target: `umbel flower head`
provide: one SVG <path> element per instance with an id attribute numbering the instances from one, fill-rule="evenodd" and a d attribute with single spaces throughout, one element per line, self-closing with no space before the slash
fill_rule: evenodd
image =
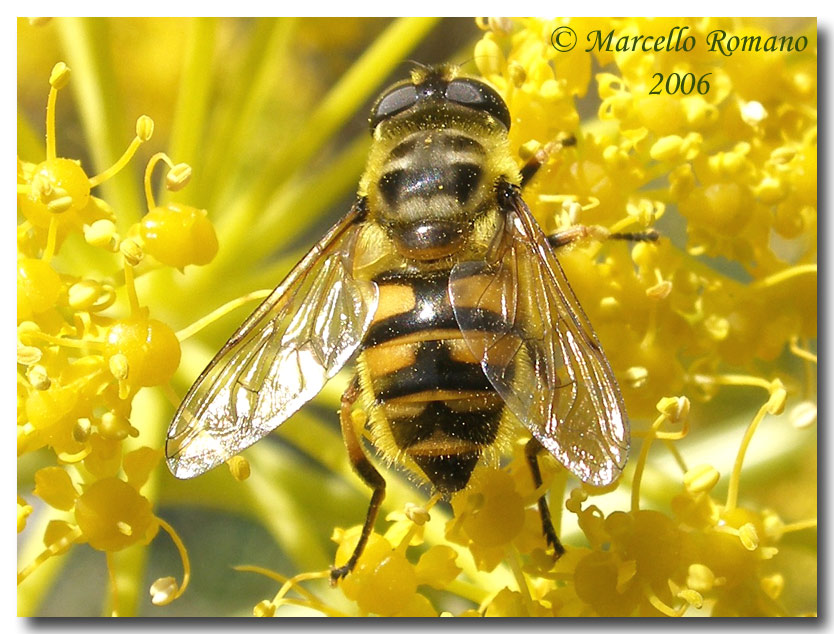
<path id="1" fill-rule="evenodd" d="M 156 154 L 148 163 L 145 180 L 149 211 L 140 225 L 132 225 L 124 238 L 117 232 L 115 211 L 90 192 L 126 166 L 140 145 L 151 138 L 154 125 L 148 116 L 138 118 L 134 140 L 115 164 L 97 176 L 89 177 L 79 161 L 57 156 L 55 117 L 57 94 L 70 80 L 70 68 L 59 62 L 52 71 L 47 109 L 46 160 L 36 164 L 18 159 L 18 206 L 22 219 L 18 227 L 18 456 L 37 454 L 46 465 L 35 471 L 33 495 L 60 514 L 46 524 L 42 534 L 43 550 L 17 573 L 20 584 L 50 558 L 64 553 L 74 544 L 84 543 L 106 554 L 112 585 L 111 613 L 119 612 L 113 555 L 134 545 L 147 546 L 161 527 L 170 533 L 182 556 L 185 575 L 181 588 L 173 579 L 154 593 L 153 602 L 163 604 L 179 596 L 189 581 L 189 565 L 182 543 L 168 523 L 155 515 L 151 500 L 143 494 L 162 454 L 159 448 L 131 445 L 143 434 L 131 421 L 133 399 L 141 388 L 167 384 L 180 362 L 179 338 L 166 323 L 150 317 L 135 288 L 135 271 L 147 253 L 165 265 L 175 249 L 174 266 L 209 262 L 217 250 L 217 239 L 204 211 L 182 205 L 155 205 L 150 186 L 151 171 L 160 159 L 170 164 L 169 183 L 184 186 L 189 170 L 186 165 L 174 166 L 165 154 Z M 90 270 L 74 272 L 61 252 L 72 247 L 100 255 L 113 269 L 105 276 L 95 276 Z M 18 532 L 25 531 L 32 507 L 23 496 L 18 501 Z M 120 291 L 127 295 L 128 313 L 113 312 Z M 110 281 L 115 271 L 120 271 L 121 288 Z M 82 242 L 67 247 L 76 235 Z"/>
<path id="2" fill-rule="evenodd" d="M 49 83 L 45 152 L 24 122 L 18 170 L 18 449 L 19 613 L 71 613 L 59 590 L 72 582 L 106 597 L 104 613 L 435 616 L 791 616 L 816 613 L 816 31 L 808 22 L 735 19 L 482 19 L 468 68 L 500 91 L 513 117 L 509 140 L 519 163 L 568 134 L 578 142 L 551 155 L 523 195 L 546 233 L 576 225 L 600 225 L 615 233 L 657 229 L 662 238 L 655 243 L 587 240 L 557 254 L 612 364 L 632 422 L 632 449 L 623 477 L 604 491 L 576 483 L 555 460 L 542 459 L 543 486 L 536 488 L 525 461 L 522 432 L 503 461 L 477 468 L 470 486 L 446 504 L 424 494 L 390 469 L 384 511 L 354 572 L 331 589 L 327 567 L 344 565 L 357 541 L 368 493 L 350 470 L 333 413 L 346 383 L 334 378 L 315 403 L 221 470 L 184 484 L 172 481 L 160 466 L 166 426 L 181 395 L 244 314 L 225 315 L 267 293 L 297 259 L 322 214 L 355 188 L 367 154 L 366 132 L 349 142 L 335 136 L 377 91 L 437 21 L 287 20 L 97 21 L 65 19 L 19 24 L 28 56 L 60 43 L 81 82 L 72 82 L 83 121 L 117 121 L 109 99 L 89 87 L 108 84 L 100 69 L 78 64 L 129 25 L 136 63 L 108 67 L 124 91 L 126 102 L 178 94 L 177 108 L 153 113 L 158 131 L 170 136 L 169 154 L 147 155 L 144 179 L 129 172 L 151 140 L 154 123 L 142 116 L 122 159 L 113 139 L 88 133 L 89 146 L 64 159 L 56 150 L 55 100 L 70 78 L 68 67 L 56 65 Z M 804 50 L 718 54 L 705 44 L 714 30 L 733 37 L 805 36 Z M 668 34 L 676 26 L 695 38 L 693 50 L 632 51 L 618 39 Z M 556 562 L 541 533 L 536 501 L 545 491 L 566 553 Z M 653 90 L 658 76 L 707 77 L 708 91 Z M 107 562 L 107 574 L 85 576 L 72 557 L 89 550 Z M 550 36 L 564 26 L 580 34 L 574 50 L 557 52 Z M 326 46 L 357 50 L 374 41 L 347 71 L 344 57 L 315 54 Z M 177 561 L 159 556 L 169 532 L 186 569 L 183 581 L 174 580 Z M 584 51 L 583 36 L 594 31 L 612 35 L 611 50 Z M 164 162 L 164 197 L 154 185 Z M 174 527 L 186 536 L 192 567 Z M 310 58 L 329 60 L 311 72 Z M 106 133 L 121 139 L 125 126 Z"/>

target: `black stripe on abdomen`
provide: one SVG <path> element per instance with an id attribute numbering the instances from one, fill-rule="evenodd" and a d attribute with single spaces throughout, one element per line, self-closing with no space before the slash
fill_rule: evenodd
<path id="1" fill-rule="evenodd" d="M 499 401 L 489 405 L 482 404 L 480 409 L 469 411 L 460 411 L 453 409 L 444 401 L 428 401 L 422 404 L 422 411 L 416 415 L 395 417 L 390 415 L 391 430 L 398 448 L 406 450 L 418 443 L 439 436 L 470 442 L 475 445 L 486 446 L 493 442 L 497 434 L 504 408 L 504 403 Z"/>
<path id="2" fill-rule="evenodd" d="M 448 293 L 449 270 L 425 274 L 391 274 L 378 277 L 374 280 L 382 287 L 387 284 L 410 287 L 414 294 L 414 304 L 411 310 L 398 313 L 372 323 L 364 340 L 364 347 L 372 347 L 393 342 L 401 338 L 412 337 L 420 333 L 432 331 L 459 331 L 459 326 L 450 303 Z M 509 327 L 499 314 L 480 308 L 457 307 L 460 313 L 479 312 L 477 319 L 469 319 L 468 322 L 481 324 L 483 330 L 491 332 L 507 332 Z M 430 336 L 424 336 L 417 339 L 430 339 Z"/>
<path id="3" fill-rule="evenodd" d="M 489 391 L 493 389 L 482 369 L 481 364 L 452 360 L 448 344 L 442 340 L 420 342 L 417 346 L 417 352 L 413 363 L 405 367 L 374 379 L 375 393 L 377 402 L 435 390 L 476 392 Z"/>

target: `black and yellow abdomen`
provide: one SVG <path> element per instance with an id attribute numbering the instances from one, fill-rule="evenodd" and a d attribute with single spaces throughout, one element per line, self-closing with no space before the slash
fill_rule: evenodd
<path id="1" fill-rule="evenodd" d="M 491 386 L 480 365 L 463 339 L 448 298 L 449 269 L 425 272 L 389 273 L 376 276 L 380 294 L 379 307 L 365 339 L 358 366 L 365 407 L 369 414 L 373 444 L 388 458 L 397 461 L 404 457 L 411 460 L 437 489 L 448 494 L 465 487 L 474 468 L 485 452 L 497 452 L 502 444 L 503 424 L 506 415 L 504 403 Z"/>

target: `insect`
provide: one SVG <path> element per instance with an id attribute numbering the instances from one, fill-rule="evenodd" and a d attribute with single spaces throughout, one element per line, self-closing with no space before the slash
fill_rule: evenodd
<path id="1" fill-rule="evenodd" d="M 521 422 L 532 434 L 525 451 L 535 485 L 543 484 L 537 455 L 545 450 L 583 481 L 600 486 L 613 482 L 624 468 L 629 444 L 629 426 L 621 394 L 607 359 L 550 246 L 570 241 L 571 235 L 544 236 L 519 192 L 540 165 L 535 159 L 519 170 L 509 150 L 510 111 L 492 87 L 446 66 L 415 68 L 410 79 L 391 86 L 377 101 L 369 118 L 373 141 L 355 203 L 231 337 L 188 391 L 170 426 L 166 448 L 168 466 L 177 478 L 192 478 L 218 465 L 271 432 L 314 396 L 354 356 L 357 371 L 342 398 L 340 421 L 347 452 L 357 474 L 373 491 L 361 537 L 347 564 L 330 572 L 333 584 L 352 570 L 369 537 L 385 493 L 385 481 L 368 456 L 350 412 L 356 403 L 367 412 L 370 441 L 385 460 L 408 467 L 445 496 L 465 488 L 476 465 L 506 447 Z M 564 551 L 553 527 L 545 497 L 538 501 L 544 535 L 558 557 Z"/>

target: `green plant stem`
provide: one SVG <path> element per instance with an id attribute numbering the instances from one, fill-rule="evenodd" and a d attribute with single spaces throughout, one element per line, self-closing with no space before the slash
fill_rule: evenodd
<path id="1" fill-rule="evenodd" d="M 41 162 L 45 157 L 45 145 L 42 133 L 37 132 L 35 128 L 24 114 L 18 111 L 17 116 L 17 149 L 18 157 L 22 160 L 37 163 Z"/>
<path id="2" fill-rule="evenodd" d="M 132 402 L 132 416 L 134 421 L 141 421 L 140 436 L 135 439 L 129 438 L 124 441 L 124 452 L 127 453 L 142 446 L 160 447 L 164 445 L 164 439 L 170 414 L 170 406 L 158 390 L 145 389 L 139 392 Z M 149 553 L 148 546 L 136 545 L 114 554 L 117 571 L 120 616 L 137 616 L 141 600 L 149 590 L 143 584 Z M 142 495 L 148 500 L 154 509 L 157 508 L 162 471 L 165 467 L 160 463 L 152 472 L 141 490 Z M 161 530 L 155 539 L 168 539 Z M 171 576 L 177 576 L 180 571 L 171 571 Z"/>
<path id="3" fill-rule="evenodd" d="M 311 530 L 315 523 L 309 512 L 311 500 L 299 500 L 291 495 L 291 487 L 281 485 L 295 475 L 306 477 L 303 467 L 288 471 L 275 459 L 279 453 L 274 445 L 267 443 L 261 443 L 248 452 L 247 456 L 252 466 L 252 474 L 245 484 L 247 495 L 259 521 L 293 560 L 297 569 L 302 571 L 323 570 L 331 563 L 331 558 L 315 530 Z"/>
<path id="4" fill-rule="evenodd" d="M 258 135 L 258 126 L 261 114 L 269 107 L 270 117 L 281 120 L 280 101 L 274 98 L 275 86 L 286 71 L 289 54 L 298 22 L 297 18 L 257 19 L 247 52 L 241 67 L 247 70 L 247 77 L 235 85 L 227 107 L 213 128 L 205 159 L 201 164 L 202 174 L 197 175 L 200 190 L 196 193 L 195 204 L 208 207 L 212 201 L 226 200 L 230 191 L 238 191 L 240 178 L 250 170 L 240 158 L 245 155 L 245 149 Z M 221 206 L 211 210 L 212 218 L 216 220 L 229 212 L 229 207 Z"/>
<path id="5" fill-rule="evenodd" d="M 86 169 L 89 176 L 102 172 L 116 162 L 135 133 L 135 122 L 126 121 L 123 116 L 125 111 L 120 99 L 110 50 L 109 29 L 106 20 L 101 18 L 58 18 L 56 24 L 62 48 L 72 72 L 70 87 L 81 119 L 94 164 L 92 169 Z M 144 207 L 137 204 L 141 200 L 139 187 L 129 171 L 125 171 L 99 186 L 94 194 L 107 200 L 114 208 L 119 209 L 119 220 L 127 225 L 138 219 Z M 59 142 L 57 155 L 61 155 Z"/>
<path id="6" fill-rule="evenodd" d="M 17 616 L 39 616 L 44 600 L 68 561 L 68 554 L 50 557 L 42 564 L 17 587 Z M 55 517 L 50 511 L 43 509 L 28 519 L 27 525 L 22 535 L 24 539 L 18 555 L 18 565 L 19 569 L 31 563 L 44 549 L 43 538 L 47 525 Z"/>
<path id="7" fill-rule="evenodd" d="M 201 140 L 205 134 L 207 113 L 210 105 L 209 95 L 214 75 L 206 70 L 213 67 L 213 60 L 216 38 L 217 18 L 192 18 L 188 24 L 188 32 L 177 100 L 169 147 L 169 153 L 175 163 L 185 162 L 200 169 Z"/>
<path id="8" fill-rule="evenodd" d="M 336 159 L 332 164 L 314 178 L 296 183 L 289 183 L 276 192 L 252 230 L 252 237 L 261 236 L 265 239 L 254 239 L 234 262 L 233 276 L 251 271 L 259 265 L 260 260 L 285 247 L 292 238 L 302 235 L 344 196 L 345 192 L 355 187 L 365 163 L 369 140 L 363 136 L 354 140 Z M 265 284 L 276 286 L 289 269 L 279 277 L 274 277 Z M 344 208 L 338 215 L 346 213 Z"/>
<path id="9" fill-rule="evenodd" d="M 156 296 L 166 298 L 167 308 L 178 320 L 193 320 L 210 312 L 226 301 L 252 290 L 275 287 L 312 244 L 267 264 L 263 261 L 271 253 L 286 247 L 288 242 L 307 230 L 351 188 L 355 187 L 366 158 L 368 140 L 362 136 L 349 145 L 330 166 L 313 178 L 290 184 L 280 190 L 264 212 L 264 219 L 250 230 L 250 241 L 236 258 L 227 261 L 227 269 L 221 271 L 215 261 L 205 267 L 189 269 L 187 281 L 178 275 L 161 273 L 155 277 L 152 289 Z M 218 289 L 217 279 L 241 280 L 246 285 L 227 285 Z M 185 284 L 188 292 L 175 292 L 173 286 Z M 228 247 L 221 233 L 221 253 Z M 243 316 L 255 308 L 253 304 Z M 178 323 L 184 327 L 188 323 Z"/>
<path id="10" fill-rule="evenodd" d="M 245 250 L 245 243 L 249 238 L 252 224 L 272 196 L 277 184 L 292 179 L 314 157 L 318 155 L 324 145 L 372 94 L 391 71 L 434 25 L 436 18 L 400 18 L 392 23 L 328 93 L 306 121 L 303 127 L 292 140 L 273 156 L 260 172 L 249 190 L 237 197 L 229 214 L 231 225 L 219 224 L 218 228 L 228 247 L 219 253 L 217 265 L 223 268 L 240 253 Z"/>

